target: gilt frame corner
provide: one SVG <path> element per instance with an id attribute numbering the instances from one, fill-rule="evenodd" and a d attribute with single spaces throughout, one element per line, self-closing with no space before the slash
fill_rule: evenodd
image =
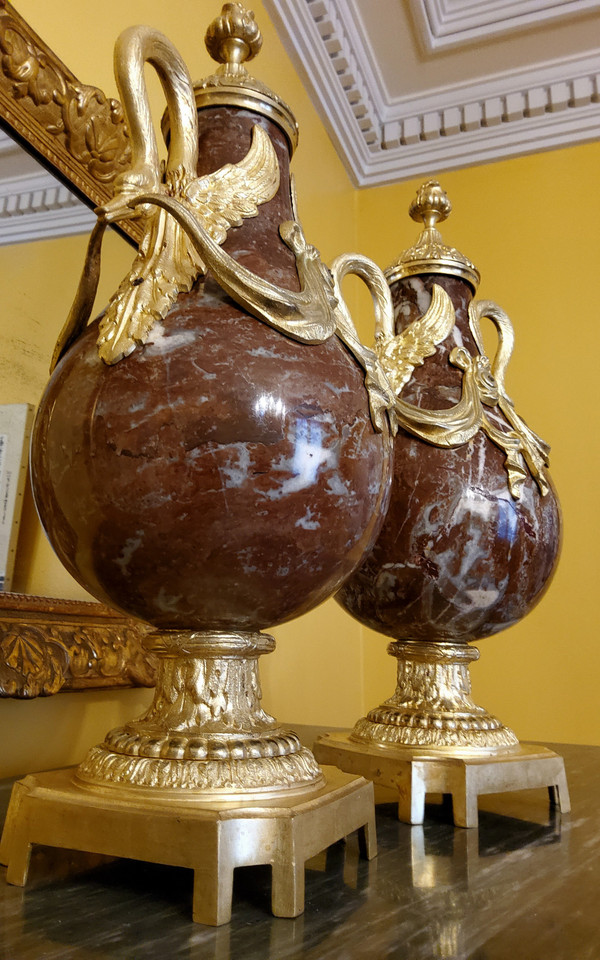
<path id="1" fill-rule="evenodd" d="M 130 167 L 131 149 L 122 107 L 118 100 L 107 97 L 98 87 L 81 82 L 18 12 L 8 0 L 0 0 L 0 125 L 87 204 L 93 207 L 101 205 L 112 197 L 115 178 Z M 119 226 L 137 244 L 141 238 L 140 225 L 133 220 Z"/>

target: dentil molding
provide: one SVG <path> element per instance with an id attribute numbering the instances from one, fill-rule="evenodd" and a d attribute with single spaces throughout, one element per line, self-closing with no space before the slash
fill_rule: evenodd
<path id="1" fill-rule="evenodd" d="M 361 32 L 356 0 L 265 0 L 265 5 L 320 114 L 354 183 L 358 186 L 378 185 L 559 147 L 590 142 L 600 136 L 600 46 L 582 57 L 573 56 L 513 69 L 472 82 L 437 87 L 417 95 L 394 99 L 387 98 L 370 63 L 365 39 Z M 494 7 L 496 15 L 529 7 L 529 14 L 541 16 L 545 7 L 547 16 L 564 14 L 565 8 L 596 9 L 599 4 L 578 0 L 561 3 L 527 2 L 511 3 L 498 0 L 468 6 L 479 10 L 481 30 L 491 29 L 484 16 Z M 419 6 L 435 6 L 442 15 L 466 4 L 466 0 L 419 0 Z"/>
<path id="2" fill-rule="evenodd" d="M 314 101 L 353 182 L 358 186 L 378 185 L 540 151 L 592 141 L 600 136 L 600 46 L 582 55 L 531 63 L 470 82 L 448 84 L 401 97 L 389 97 L 373 59 L 361 22 L 365 0 L 264 0 L 265 5 Z M 600 11 L 599 0 L 408 0 L 422 47 L 433 57 L 452 46 L 460 50 L 502 34 L 509 35 Z M 89 233 L 95 221 L 94 215 L 65 187 L 32 165 L 5 134 L 0 133 L 0 245 L 78 233 Z M 380 1 L 368 0 L 376 11 Z"/>

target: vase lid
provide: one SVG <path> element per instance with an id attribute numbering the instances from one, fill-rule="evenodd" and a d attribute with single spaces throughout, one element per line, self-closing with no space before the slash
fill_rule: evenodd
<path id="1" fill-rule="evenodd" d="M 420 187 L 409 208 L 409 213 L 413 220 L 424 223 L 424 228 L 415 244 L 401 253 L 399 257 L 384 271 L 389 285 L 404 277 L 427 273 L 440 273 L 459 277 L 467 281 L 476 292 L 481 276 L 472 262 L 456 249 L 445 245 L 436 224 L 447 219 L 452 209 L 451 203 L 437 180 L 429 180 Z"/>
<path id="2" fill-rule="evenodd" d="M 276 123 L 286 135 L 292 156 L 298 142 L 298 124 L 289 106 L 265 84 L 248 73 L 245 64 L 259 53 L 262 46 L 262 35 L 252 12 L 236 1 L 223 4 L 221 14 L 210 23 L 205 36 L 205 43 L 210 56 L 220 64 L 215 73 L 194 84 L 196 107 L 201 108 L 211 106 L 230 106 L 247 109 L 264 116 Z M 167 137 L 169 127 L 168 116 L 165 112 L 162 123 L 163 134 Z"/>

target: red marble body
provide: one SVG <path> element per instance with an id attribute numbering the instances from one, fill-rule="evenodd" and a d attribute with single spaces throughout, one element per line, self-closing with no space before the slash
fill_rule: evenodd
<path id="1" fill-rule="evenodd" d="M 471 641 L 497 632 L 520 620 L 540 599 L 551 578 L 559 553 L 561 522 L 559 505 L 552 489 L 543 498 L 531 476 L 526 479 L 520 499 L 512 498 L 504 465 L 505 454 L 480 431 L 471 442 L 453 449 L 438 448 L 400 430 L 395 442 L 393 483 L 389 510 L 381 532 L 369 557 L 337 594 L 337 599 L 352 615 L 370 627 L 396 639 Z M 447 361 L 453 346 L 464 345 L 472 355 L 477 352 L 466 320 L 471 291 L 466 282 L 437 274 L 401 280 L 393 289 L 397 331 L 426 311 L 434 281 L 444 287 L 453 299 L 457 315 L 456 329 L 423 366 L 416 369 L 401 398 L 424 408 L 448 408 L 459 400 L 461 372 Z M 507 429 L 500 413 L 495 423 Z"/>
<path id="2" fill-rule="evenodd" d="M 321 345 L 299 344 L 242 312 L 210 278 L 179 298 L 145 345 L 110 368 L 98 358 L 94 323 L 58 365 L 40 405 L 33 440 L 33 479 L 38 510 L 54 549 L 72 574 L 96 597 L 161 628 L 258 630 L 297 616 L 332 594 L 372 546 L 387 504 L 391 465 L 388 439 L 373 431 L 362 371 L 336 336 Z M 294 264 L 275 231 L 281 220 L 292 219 L 285 167 L 279 195 L 253 220 L 229 232 L 228 251 L 274 282 L 298 287 Z M 246 154 L 250 141 L 251 114 L 210 110 L 210 125 L 224 114 L 234 121 L 236 150 L 225 159 L 221 136 L 202 163 L 212 169 Z M 274 137 L 281 161 L 286 146 L 279 131 L 263 120 Z M 246 139 L 237 144 L 242 126 Z"/>

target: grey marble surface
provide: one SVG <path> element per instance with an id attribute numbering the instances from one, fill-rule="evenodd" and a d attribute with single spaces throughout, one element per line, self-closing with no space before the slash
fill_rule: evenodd
<path id="1" fill-rule="evenodd" d="M 301 957 L 313 960 L 384 960 L 464 960 L 595 960 L 600 957 L 600 809 L 600 747 L 562 745 L 556 748 L 565 758 L 573 811 L 562 818 L 550 808 L 545 790 L 481 797 L 479 830 L 453 828 L 442 805 L 428 804 L 426 825 L 414 828 L 397 822 L 395 807 L 387 794 L 377 806 L 379 855 L 373 862 L 360 861 L 356 842 L 340 843 L 307 863 L 305 915 L 294 920 L 276 919 L 270 913 L 270 869 L 245 868 L 236 872 L 232 924 L 214 930 L 191 922 L 192 875 L 188 871 L 121 860 L 110 862 L 71 878 L 44 879 L 42 867 L 49 854 L 42 850 L 38 856 L 38 880 L 24 889 L 6 885 L 4 868 L 0 868 L 0 960 L 199 960 L 282 960 Z M 4 812 L 9 792 L 0 785 L 0 818 Z"/>

